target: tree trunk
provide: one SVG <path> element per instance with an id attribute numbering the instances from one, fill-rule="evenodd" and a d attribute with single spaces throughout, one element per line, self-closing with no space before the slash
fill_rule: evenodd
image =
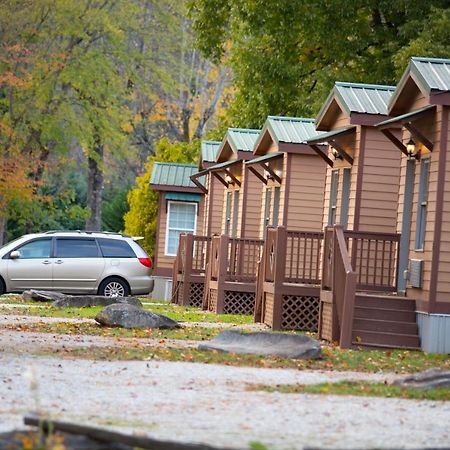
<path id="1" fill-rule="evenodd" d="M 0 216 L 0 247 L 4 245 L 5 238 L 6 228 L 7 221 L 5 216 Z"/>
<path id="2" fill-rule="evenodd" d="M 104 185 L 103 161 L 104 151 L 104 146 L 98 142 L 94 150 L 94 154 L 88 158 L 88 179 L 87 202 L 88 209 L 90 210 L 90 216 L 86 222 L 86 229 L 92 231 L 101 231 L 102 196 Z"/>

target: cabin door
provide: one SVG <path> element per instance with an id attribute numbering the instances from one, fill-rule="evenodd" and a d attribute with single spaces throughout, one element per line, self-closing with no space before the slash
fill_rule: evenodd
<path id="1" fill-rule="evenodd" d="M 411 228 L 413 197 L 414 190 L 415 170 L 416 163 L 415 159 L 407 159 L 404 193 L 404 202 L 402 214 L 402 223 L 400 243 L 400 249 L 398 265 L 398 269 L 397 288 L 398 292 L 405 292 L 406 290 L 407 281 L 403 274 L 408 267 L 409 252 Z"/>

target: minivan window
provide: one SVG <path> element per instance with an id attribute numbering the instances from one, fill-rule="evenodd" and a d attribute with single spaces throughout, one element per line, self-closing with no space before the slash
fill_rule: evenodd
<path id="1" fill-rule="evenodd" d="M 51 239 L 38 239 L 40 240 L 31 241 L 16 249 L 20 252 L 20 259 L 30 259 L 49 258 L 51 254 Z"/>
<path id="2" fill-rule="evenodd" d="M 93 258 L 100 257 L 97 245 L 94 239 L 66 238 L 57 239 L 56 244 L 56 258 Z"/>
<path id="3" fill-rule="evenodd" d="M 96 238 L 99 244 L 104 257 L 115 258 L 135 258 L 136 256 L 134 252 L 130 246 L 127 242 L 113 239 L 101 238 Z"/>

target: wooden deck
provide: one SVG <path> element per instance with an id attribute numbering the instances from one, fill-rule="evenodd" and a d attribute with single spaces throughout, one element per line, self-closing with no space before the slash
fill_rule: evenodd
<path id="1" fill-rule="evenodd" d="M 420 344 L 415 314 L 415 300 L 394 295 L 397 289 L 397 271 L 399 252 L 399 235 L 395 234 L 344 231 L 340 225 L 325 229 L 320 300 L 319 337 L 329 341 L 337 341 L 342 348 L 360 346 L 390 348 L 418 348 Z M 386 295 L 387 291 L 393 294 Z"/>
<path id="2" fill-rule="evenodd" d="M 257 295 L 255 309 L 255 321 L 265 323 L 275 330 L 298 330 L 317 331 L 318 327 L 320 283 L 320 264 L 323 233 L 319 232 L 295 231 L 289 231 L 282 227 L 268 228 L 262 258 L 258 272 Z"/>
<path id="3" fill-rule="evenodd" d="M 257 266 L 262 254 L 263 241 L 258 239 L 233 238 L 224 235 L 212 237 L 210 247 L 210 255 L 206 277 L 205 292 L 203 308 L 216 313 L 235 314 L 253 314 L 255 305 L 255 298 Z"/>
<path id="4" fill-rule="evenodd" d="M 171 302 L 181 305 L 201 307 L 203 302 L 206 266 L 209 256 L 209 244 L 212 238 L 205 236 L 198 236 L 190 234 L 181 234 L 173 269 L 172 284 L 172 291 Z"/>

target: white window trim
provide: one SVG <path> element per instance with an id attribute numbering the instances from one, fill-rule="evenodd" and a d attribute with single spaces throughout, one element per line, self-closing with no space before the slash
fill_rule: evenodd
<path id="1" fill-rule="evenodd" d="M 165 245 L 165 256 L 176 256 L 176 253 L 173 254 L 168 252 L 168 246 L 169 242 L 168 238 L 169 236 L 169 225 L 170 209 L 172 204 L 185 204 L 194 205 L 195 207 L 194 226 L 194 230 L 192 230 L 193 235 L 194 233 L 195 235 L 197 227 L 198 207 L 198 203 L 196 202 L 186 202 L 174 201 L 168 200 L 166 220 L 166 224 Z M 182 231 L 186 232 L 188 230 L 182 230 Z M 173 229 L 175 230 L 179 230 L 181 229 Z"/>

